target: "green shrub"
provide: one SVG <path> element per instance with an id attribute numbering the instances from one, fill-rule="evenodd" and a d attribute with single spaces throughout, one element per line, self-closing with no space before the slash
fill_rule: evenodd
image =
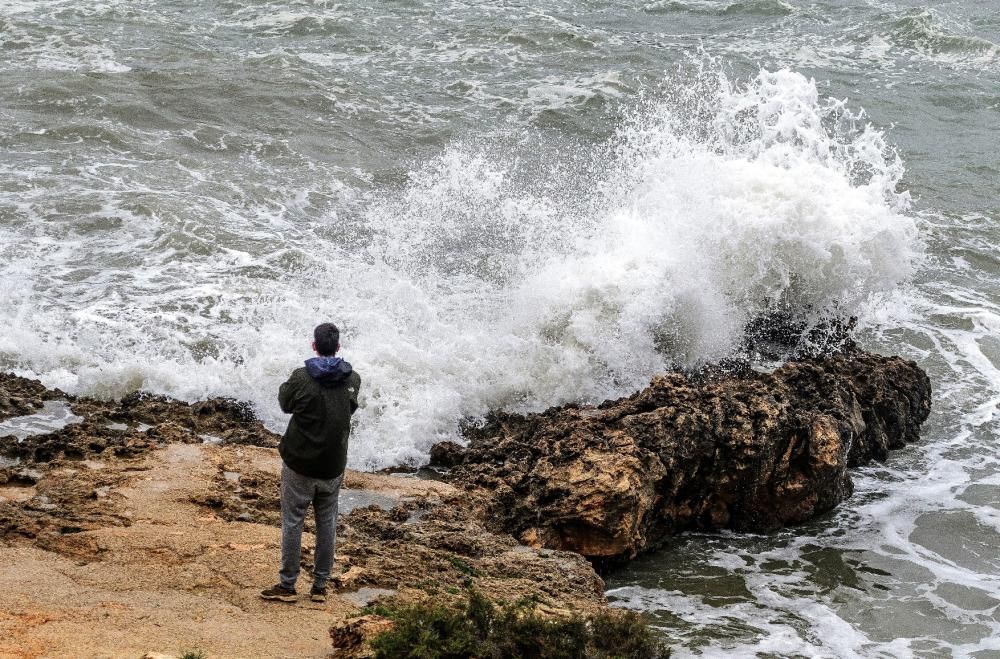
<path id="1" fill-rule="evenodd" d="M 383 607 L 380 613 L 394 621 L 394 628 L 373 638 L 371 645 L 377 659 L 462 659 L 472 657 L 479 659 L 502 659 L 512 657 L 531 659 L 651 659 L 670 656 L 639 616 L 633 612 L 603 613 L 586 618 L 577 616 L 567 619 L 545 619 L 535 611 L 535 600 L 528 599 L 517 603 L 498 606 L 476 591 L 471 591 L 465 604 L 449 605 L 427 602 L 395 608 Z"/>

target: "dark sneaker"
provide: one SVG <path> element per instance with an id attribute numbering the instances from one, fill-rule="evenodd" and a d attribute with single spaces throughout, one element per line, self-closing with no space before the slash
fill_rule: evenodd
<path id="1" fill-rule="evenodd" d="M 266 600 L 272 600 L 286 602 L 294 602 L 297 598 L 297 594 L 295 588 L 285 588 L 279 584 L 271 587 L 260 592 L 260 597 Z"/>
<path id="2" fill-rule="evenodd" d="M 327 598 L 327 589 L 325 586 L 319 587 L 314 585 L 310 592 L 310 597 L 311 601 L 316 602 L 325 602 Z"/>

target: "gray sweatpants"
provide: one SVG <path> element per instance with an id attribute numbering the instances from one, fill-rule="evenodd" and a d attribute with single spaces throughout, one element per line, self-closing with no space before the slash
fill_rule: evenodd
<path id="1" fill-rule="evenodd" d="M 281 482 L 281 502 L 282 524 L 280 584 L 287 588 L 294 588 L 300 571 L 301 539 L 305 517 L 310 503 L 314 506 L 316 543 L 314 555 L 313 587 L 324 587 L 329 579 L 335 555 L 336 525 L 339 491 L 343 476 L 332 479 L 319 479 L 303 476 L 283 464 Z"/>

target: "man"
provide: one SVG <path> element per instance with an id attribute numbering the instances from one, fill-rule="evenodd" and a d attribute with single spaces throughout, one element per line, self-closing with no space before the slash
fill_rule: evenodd
<path id="1" fill-rule="evenodd" d="M 360 378 L 349 363 L 335 356 L 340 348 L 338 327 L 331 323 L 323 323 L 315 328 L 312 347 L 318 356 L 307 360 L 304 367 L 297 368 L 279 390 L 279 402 L 282 410 L 293 415 L 278 448 L 283 461 L 281 481 L 282 530 L 280 582 L 260 593 L 263 599 L 289 602 L 297 600 L 295 586 L 300 569 L 301 538 L 304 520 L 310 503 L 314 506 L 316 540 L 311 601 L 323 602 L 326 598 L 326 589 L 334 559 L 339 491 L 346 465 L 351 416 L 357 409 Z"/>

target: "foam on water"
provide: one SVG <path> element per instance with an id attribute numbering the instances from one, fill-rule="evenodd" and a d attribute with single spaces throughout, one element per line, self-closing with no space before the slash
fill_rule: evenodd
<path id="1" fill-rule="evenodd" d="M 0 439 L 14 438 L 18 441 L 32 435 L 52 432 L 82 420 L 82 417 L 75 416 L 65 401 L 53 400 L 55 401 L 45 401 L 41 410 L 33 414 L 15 417 L 0 421 Z"/>
<path id="2" fill-rule="evenodd" d="M 106 42 L 97 41 L 80 31 L 64 27 L 54 28 L 50 25 L 29 20 L 16 20 L 35 15 L 44 7 L 50 15 L 65 10 L 72 10 L 71 3 L 12 2 L 0 8 L 0 46 L 5 52 L 4 66 L 12 68 L 24 68 L 54 71 L 70 71 L 94 73 L 121 73 L 129 71 L 130 67 L 118 61 L 113 48 Z M 91 14 L 105 11 L 109 8 L 104 5 L 96 5 L 82 12 Z"/>
<path id="3" fill-rule="evenodd" d="M 752 16 L 775 17 L 786 16 L 795 12 L 796 7 L 782 0 L 751 0 L 740 2 L 731 2 L 727 0 L 688 0 L 684 2 L 676 0 L 654 0 L 643 5 L 644 10 L 650 12 L 684 12 L 703 13 L 724 16 Z"/>
<path id="4" fill-rule="evenodd" d="M 687 91 L 640 109 L 609 146 L 584 155 L 596 161 L 581 183 L 578 172 L 559 172 L 559 163 L 542 163 L 542 172 L 519 166 L 519 154 L 458 143 L 411 173 L 409 185 L 368 200 L 355 242 L 326 237 L 332 225 L 290 223 L 287 206 L 273 229 L 260 226 L 266 220 L 224 215 L 213 228 L 191 218 L 138 217 L 107 207 L 102 215 L 117 215 L 115 240 L 131 234 L 132 242 L 115 245 L 102 236 L 35 242 L 33 261 L 7 259 L 4 273 L 26 286 L 6 289 L 11 329 L 0 341 L 5 362 L 70 391 L 114 396 L 137 386 L 188 398 L 227 394 L 254 401 L 263 417 L 279 428 L 282 419 L 272 395 L 287 370 L 297 365 L 318 318 L 331 318 L 343 325 L 345 351 L 365 380 L 352 462 L 357 467 L 421 461 L 434 440 L 455 438 L 459 421 L 495 408 L 538 409 L 573 400 L 586 402 L 627 394 L 670 366 L 726 357 L 740 344 L 744 322 L 777 301 L 812 310 L 814 320 L 835 306 L 852 313 L 908 279 L 920 254 L 915 222 L 906 214 L 907 198 L 893 189 L 903 169 L 880 135 L 860 122 L 842 103 L 821 99 L 813 82 L 791 71 L 764 72 L 744 86 L 732 82 L 714 69 L 685 82 Z M 123 265 L 90 274 L 68 287 L 85 297 L 67 299 L 66 280 L 73 281 L 73 253 L 109 250 Z M 233 237 L 257 226 L 263 241 L 281 248 L 283 256 L 266 255 Z M 245 277 L 246 269 L 268 268 L 271 277 Z"/>

